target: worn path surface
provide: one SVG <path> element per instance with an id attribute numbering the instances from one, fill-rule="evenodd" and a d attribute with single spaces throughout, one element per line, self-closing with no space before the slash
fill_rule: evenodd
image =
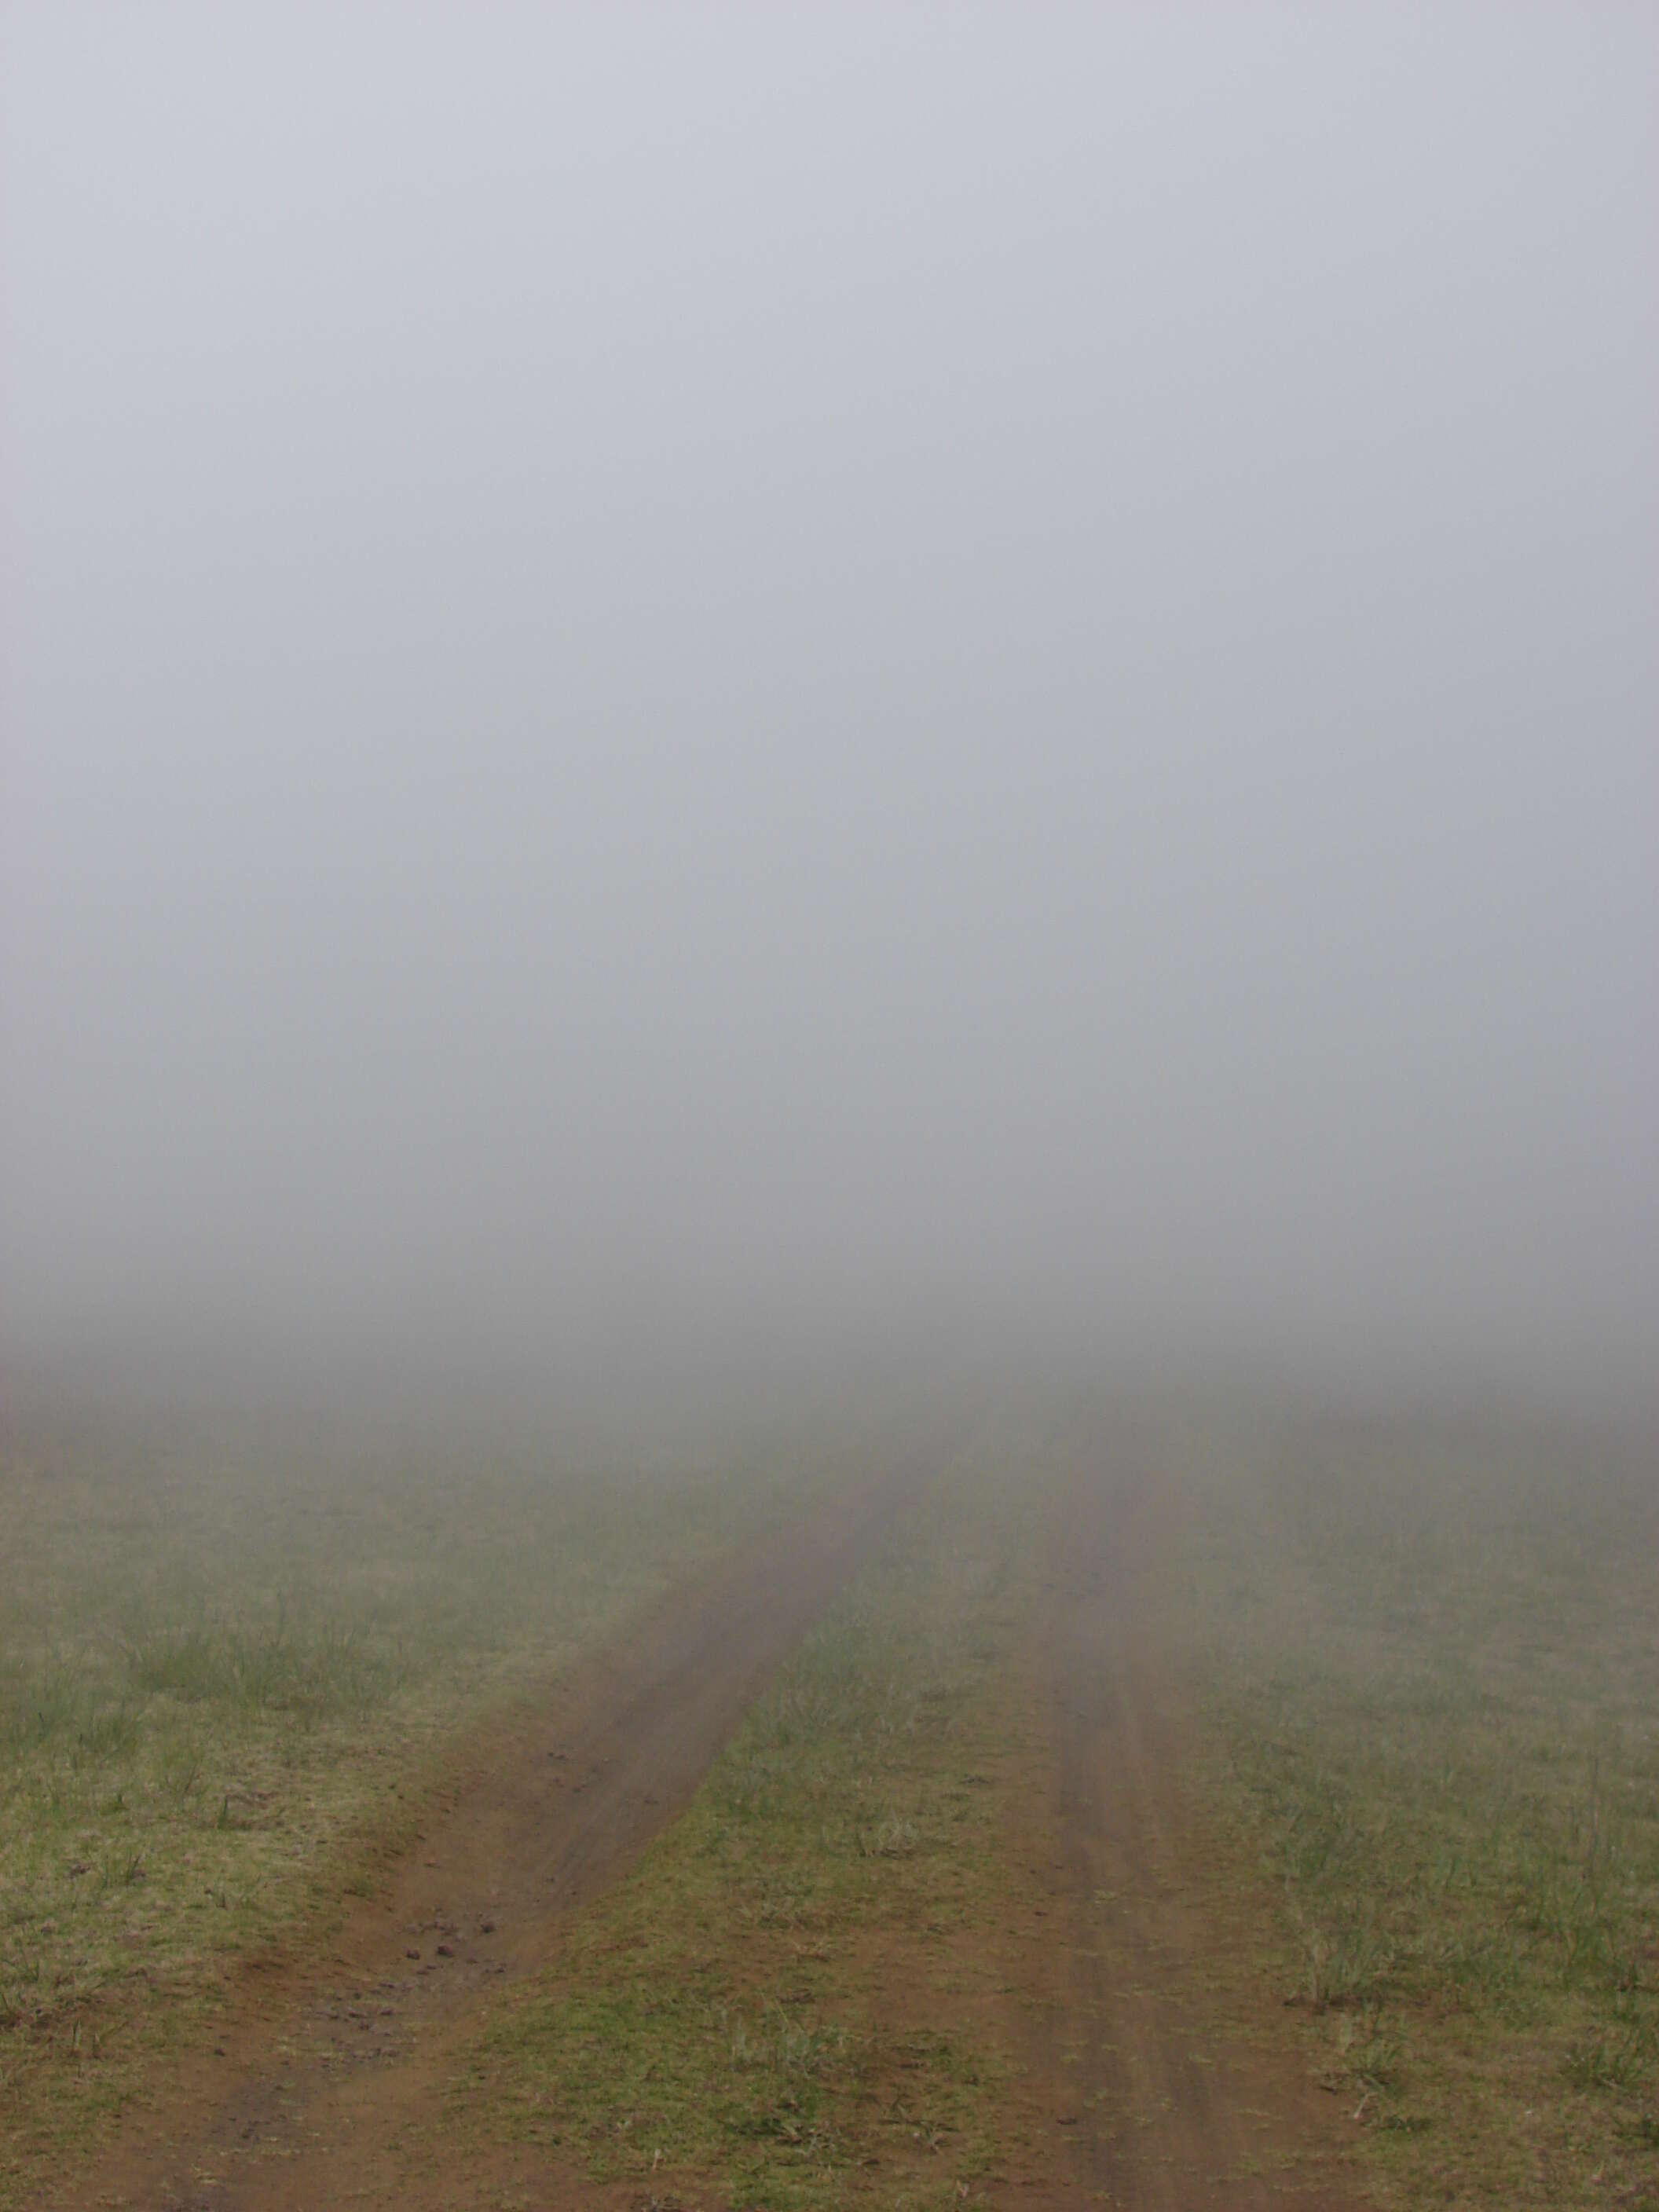
<path id="1" fill-rule="evenodd" d="M 128 2206 L 152 2212 L 329 2212 L 329 2208 L 463 2204 L 474 2201 L 466 2174 L 441 2175 L 410 2164 L 404 2138 L 434 2112 L 462 2034 L 495 1988 L 544 1964 L 568 1915 L 624 1870 L 652 1836 L 682 1811 L 714 1753 L 801 1633 L 881 1539 L 907 1494 L 902 1480 L 889 1480 L 843 1497 L 732 1562 L 667 1607 L 631 1644 L 583 1667 L 543 1704 L 483 1730 L 411 1848 L 371 1899 L 356 1902 L 326 1956 L 246 1968 L 216 2051 L 180 2069 L 149 2109 L 130 2112 L 108 2155 L 59 2194 L 60 2206 Z"/>
<path id="2" fill-rule="evenodd" d="M 1267 1903 L 1191 1790 L 1195 1722 L 1159 1638 L 1158 1568 L 1165 1549 L 1152 1445 L 1131 1437 L 1115 1446 L 1076 1484 L 1060 1522 L 1048 1610 L 1035 1644 L 1025 1687 L 1028 1781 L 1010 1844 L 1026 1875 L 1025 1907 L 1011 1951 L 1011 1992 L 1024 2016 L 1036 2160 L 1003 2192 L 1007 2206 L 1120 2206 L 1144 2212 L 1358 2211 L 1368 2200 L 1354 2169 L 1352 2118 L 1314 2081 L 1285 2020 L 1283 1992 L 1253 1960 Z"/>

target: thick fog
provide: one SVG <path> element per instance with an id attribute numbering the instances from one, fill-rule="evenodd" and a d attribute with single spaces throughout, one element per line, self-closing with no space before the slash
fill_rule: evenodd
<path id="1" fill-rule="evenodd" d="M 0 1290 L 12 1369 L 141 1369 L 547 1384 L 854 1346 L 1000 1345 L 1089 1368 L 1252 1361 L 1302 1375 L 1650 1404 L 1659 1334 L 1659 665 L 1657 19 L 1650 9 L 82 9 L 41 0 L 3 16 L 3 1101 Z"/>

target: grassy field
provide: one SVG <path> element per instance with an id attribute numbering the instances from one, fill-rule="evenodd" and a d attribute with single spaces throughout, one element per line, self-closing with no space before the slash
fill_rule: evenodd
<path id="1" fill-rule="evenodd" d="M 1184 1435 L 1186 1626 L 1215 1747 L 1209 1785 L 1231 1808 L 1280 1896 L 1281 1952 L 1263 1963 L 1304 2016 L 1328 2086 L 1358 2118 L 1386 2201 L 1403 2206 L 1659 2206 L 1659 1489 L 1650 1469 L 1620 1469 L 1560 1442 L 1235 1425 Z"/>
<path id="2" fill-rule="evenodd" d="M 1256 2020 L 1283 2029 L 1362 2142 L 1381 2201 L 1401 2207 L 1659 2207 L 1659 1488 L 1558 1443 L 1240 1419 L 1171 1421 L 1149 1463 L 1167 1476 L 1141 1592 L 1197 1707 L 1190 1790 L 1218 1864 L 1194 1911 L 1230 1912 Z M 533 1685 L 833 1474 L 836 1454 L 774 1447 L 670 1474 L 318 1455 L 20 1453 L 0 1480 L 0 2204 L 30 2203 L 30 2176 L 211 2021 L 232 1960 L 324 1924 L 380 1841 L 396 1841 L 464 1719 Z M 1021 1995 L 996 1938 L 1022 1896 L 1010 1806 L 1033 1778 L 1015 1718 L 1070 1466 L 1117 1466 L 1109 1424 L 1097 1451 L 987 1431 L 786 1663 L 709 1771 L 689 1810 L 560 1936 L 557 1962 L 480 2014 L 469 2063 L 441 2112 L 444 2138 L 643 2191 L 642 2203 L 698 2187 L 785 2212 L 854 2202 L 921 2208 L 982 2201 L 1009 2173 L 1046 2170 L 1023 2149 Z"/>
<path id="3" fill-rule="evenodd" d="M 0 2203 L 62 2142 L 127 2097 L 159 2053 L 198 2032 L 233 1959 L 280 1942 L 338 1897 L 342 1866 L 375 1838 L 394 1838 L 424 1770 L 470 1712 L 507 1698 L 613 1632 L 670 1585 L 767 1522 L 807 1479 L 786 1454 L 651 1476 L 621 1469 L 411 1462 L 380 1455 L 280 1456 L 156 1446 L 135 1453 L 59 1447 L 14 1452 L 0 1474 Z"/>

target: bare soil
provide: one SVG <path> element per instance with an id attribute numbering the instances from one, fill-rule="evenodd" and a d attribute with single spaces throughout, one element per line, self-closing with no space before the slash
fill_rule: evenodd
<path id="1" fill-rule="evenodd" d="M 1026 1786 L 1012 1793 L 1017 1817 L 1007 1846 L 1027 1878 L 1008 1949 L 1007 1992 L 1024 2023 L 1031 2154 L 995 2195 L 1007 2207 L 1101 2205 L 1155 2212 L 1263 2212 L 1286 2205 L 1351 2212 L 1370 2202 L 1356 2172 L 1353 2118 L 1322 2089 L 1285 2014 L 1284 1993 L 1261 1966 L 1272 1903 L 1237 1845 L 1188 1790 L 1195 1721 L 1160 1637 L 1159 1569 L 1167 1546 L 1149 1453 L 1130 1441 L 1115 1462 L 1079 1481 L 1062 1516 L 1043 1622 L 1028 1659 L 1019 1721 Z"/>

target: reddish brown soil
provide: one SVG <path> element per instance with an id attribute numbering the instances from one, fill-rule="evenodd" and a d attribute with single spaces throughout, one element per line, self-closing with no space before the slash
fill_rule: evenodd
<path id="1" fill-rule="evenodd" d="M 495 1722 L 460 1758 L 413 1848 L 386 1872 L 373 1899 L 352 1903 L 327 1956 L 249 1965 L 216 2047 L 182 2066 L 146 2108 L 132 2110 L 94 2172 L 64 2183 L 58 2205 L 140 2207 L 151 2212 L 326 2212 L 329 2207 L 471 2205 L 479 2176 L 411 2170 L 402 2140 L 434 2112 L 464 2032 L 496 1985 L 535 1971 L 550 1955 L 564 1918 L 623 1870 L 647 1840 L 682 1810 L 715 1751 L 793 1643 L 878 1540 L 901 1498 L 890 1483 L 842 1499 L 741 1557 L 668 1607 L 634 1642 L 582 1669 L 537 1708 Z"/>
<path id="2" fill-rule="evenodd" d="M 1030 2073 L 1029 2157 L 992 2195 L 1006 2207 L 1106 2205 L 1161 2212 L 1264 2212 L 1272 2206 L 1354 2212 L 1368 2200 L 1355 2172 L 1352 2118 L 1319 2088 L 1285 2014 L 1281 1979 L 1261 1963 L 1273 1950 L 1271 1907 L 1246 1846 L 1223 1833 L 1191 1789 L 1197 1723 L 1159 1644 L 1158 1492 L 1133 1448 L 1128 1462 L 1079 1483 L 1063 1518 L 1047 1611 L 1022 1687 L 1024 1789 L 1009 1848 L 1027 1881 L 1009 1952 L 1007 1983 Z"/>

